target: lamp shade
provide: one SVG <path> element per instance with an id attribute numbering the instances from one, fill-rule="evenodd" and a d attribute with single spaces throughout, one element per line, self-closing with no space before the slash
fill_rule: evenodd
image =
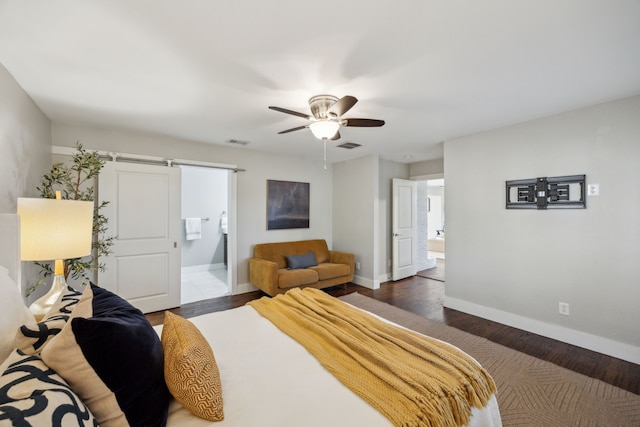
<path id="1" fill-rule="evenodd" d="M 333 138 L 340 127 L 340 125 L 338 122 L 330 120 L 320 120 L 322 121 L 317 121 L 310 124 L 309 127 L 315 137 L 322 140 L 327 140 Z"/>
<path id="2" fill-rule="evenodd" d="M 89 255 L 91 251 L 93 222 L 93 211 L 94 203 L 90 201 L 62 200 L 42 198 L 18 198 L 17 212 L 20 217 L 21 247 L 21 260 L 28 261 L 58 260 L 76 258 Z"/>

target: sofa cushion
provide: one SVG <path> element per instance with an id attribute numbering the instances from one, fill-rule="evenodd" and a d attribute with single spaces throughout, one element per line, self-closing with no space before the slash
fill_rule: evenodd
<path id="1" fill-rule="evenodd" d="M 319 280 L 325 280 L 348 275 L 351 273 L 350 267 L 346 264 L 326 263 L 322 263 L 316 266 L 310 267 L 308 268 L 315 271 L 318 273 Z"/>
<path id="2" fill-rule="evenodd" d="M 278 276 L 278 288 L 289 288 L 304 285 L 316 283 L 319 279 L 318 273 L 310 268 L 306 269 L 295 269 L 297 270 L 280 269 Z"/>
<path id="3" fill-rule="evenodd" d="M 314 252 L 310 250 L 310 252 L 300 255 L 290 256 L 286 256 L 288 267 L 290 270 L 310 267 L 313 266 L 317 266 L 318 264 L 316 260 Z"/>

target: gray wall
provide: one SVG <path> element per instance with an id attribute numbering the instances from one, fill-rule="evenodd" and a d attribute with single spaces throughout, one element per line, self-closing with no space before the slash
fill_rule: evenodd
<path id="1" fill-rule="evenodd" d="M 40 193 L 36 189 L 40 182 L 42 176 L 50 170 L 51 166 L 51 122 L 0 63 L 0 153 L 0 213 L 16 213 L 17 197 L 38 197 Z M 23 291 L 27 283 L 33 283 L 37 278 L 38 269 L 31 263 L 23 262 L 22 281 Z M 29 297 L 29 303 L 47 291 L 46 287 L 42 286 Z"/>
<path id="2" fill-rule="evenodd" d="M 0 159 L 0 213 L 16 213 L 17 197 L 37 197 L 38 193 L 36 189 L 40 182 L 42 176 L 50 170 L 51 164 L 50 146 L 51 142 L 51 122 L 18 84 L 0 63 L 0 150 L 1 154 Z"/>
<path id="3" fill-rule="evenodd" d="M 377 288 L 381 284 L 378 278 L 379 270 L 379 263 L 380 239 L 378 198 L 379 188 L 379 162 L 377 156 L 367 156 L 356 159 L 337 163 L 333 165 L 333 236 L 335 248 L 354 253 L 356 261 L 360 263 L 361 268 L 355 271 L 354 283 L 371 288 Z"/>
<path id="4" fill-rule="evenodd" d="M 625 359 L 640 363 L 640 309 L 640 270 L 638 266 L 640 241 L 640 96 L 637 96 L 445 142 L 447 285 L 445 305 Z M 586 173 L 587 183 L 600 183 L 600 196 L 587 198 L 587 210 L 505 210 L 505 180 Z M 570 303 L 570 317 L 558 315 L 558 302 Z"/>
<path id="5" fill-rule="evenodd" d="M 409 165 L 410 177 L 419 177 L 427 175 L 431 175 L 444 173 L 444 162 L 443 158 L 438 158 L 440 159 L 436 159 L 420 162 L 414 163 Z"/>

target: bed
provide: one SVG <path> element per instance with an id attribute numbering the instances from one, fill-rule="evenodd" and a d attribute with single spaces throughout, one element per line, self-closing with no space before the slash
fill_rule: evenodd
<path id="1" fill-rule="evenodd" d="M 212 421 L 196 416 L 191 403 L 169 398 L 167 426 L 219 426 L 223 427 L 248 426 L 388 426 L 397 425 L 373 405 L 330 372 L 322 357 L 314 356 L 307 347 L 290 337 L 291 333 L 282 325 L 276 326 L 259 305 L 247 306 L 179 321 L 191 328 L 195 339 L 205 339 L 215 357 L 215 367 L 219 382 L 216 387 L 221 387 L 220 404 L 224 412 L 222 419 Z M 98 425 L 93 411 L 88 409 L 90 399 L 83 400 L 74 386 L 73 377 L 67 381 L 63 364 L 73 359 L 62 352 L 57 361 L 51 353 L 60 353 L 51 349 L 55 344 L 46 344 L 40 357 L 23 355 L 21 360 L 37 363 L 38 372 L 46 372 L 59 389 L 70 384 L 68 391 L 55 393 L 73 401 L 64 407 L 73 407 L 75 412 L 66 415 L 64 425 Z M 0 265 L 9 266 L 10 270 L 2 282 L 2 297 L 16 293 L 15 279 L 19 271 L 17 257 L 16 216 L 3 214 L 0 218 L 1 241 L 0 246 Z M 114 297 L 96 287 L 68 297 L 56 319 L 65 318 L 63 323 L 50 323 L 63 331 L 69 329 L 69 325 L 86 317 L 87 294 L 91 294 L 93 299 Z M 491 392 L 482 408 L 472 407 L 469 426 L 502 426 L 495 394 Z M 150 329 L 157 339 L 174 332 L 173 323 L 165 321 L 165 325 Z M 21 390 L 24 399 L 23 406 L 9 403 L 26 413 L 35 407 L 29 396 L 30 391 Z M 125 364 L 135 364 L 133 354 L 145 350 L 141 346 L 122 345 L 128 353 Z M 0 425 L 12 425 L 5 409 L 7 403 L 0 401 Z M 15 373 L 0 379 L 0 399 L 6 399 L 7 384 Z M 0 367 L 4 372 L 20 364 L 8 360 L 21 354 L 12 350 L 12 355 Z M 115 417 L 99 424 L 105 426 L 127 424 L 127 419 Z M 108 363 L 118 358 L 118 342 L 109 348 Z M 16 325 L 24 322 L 24 310 L 21 306 L 18 313 L 12 313 Z M 154 362 L 147 356 L 134 370 L 141 371 Z M 73 361 L 73 370 L 86 377 L 78 363 Z M 51 343 L 59 342 L 64 333 L 59 332 Z M 138 317 L 131 321 L 147 328 Z M 165 347 L 164 359 L 174 351 Z M 152 423 L 134 421 L 131 425 Z M 197 403 L 206 407 L 209 401 Z M 142 405 L 136 403 L 134 410 L 138 410 Z M 129 308 L 121 308 L 130 316 Z M 426 421 L 414 425 L 430 425 Z M 146 333 L 135 332 L 139 338 Z M 362 311 L 350 306 L 346 309 Z M 327 296 L 332 304 L 335 299 Z M 348 305 L 338 301 L 339 306 Z M 327 328 L 319 327 L 320 332 Z"/>

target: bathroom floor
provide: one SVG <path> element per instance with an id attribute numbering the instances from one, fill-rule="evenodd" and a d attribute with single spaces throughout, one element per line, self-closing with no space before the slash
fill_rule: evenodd
<path id="1" fill-rule="evenodd" d="M 183 272 L 181 278 L 181 304 L 191 303 L 192 302 L 224 296 L 229 294 L 229 290 L 227 284 L 227 269 L 222 269 L 193 272 Z"/>

